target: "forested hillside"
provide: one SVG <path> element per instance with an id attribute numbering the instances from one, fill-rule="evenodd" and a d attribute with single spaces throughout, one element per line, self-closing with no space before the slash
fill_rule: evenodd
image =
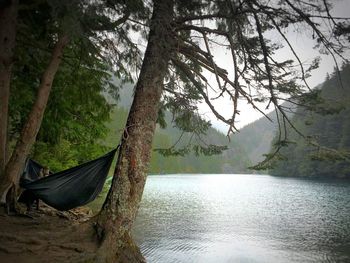
<path id="1" fill-rule="evenodd" d="M 86 126 L 90 121 L 77 119 L 75 115 L 69 114 L 64 115 L 65 107 L 72 107 L 64 103 L 63 99 L 54 93 L 53 98 L 55 98 L 49 105 L 49 109 L 34 149 L 33 157 L 48 166 L 53 170 L 61 170 L 98 156 L 117 145 L 123 130 L 132 98 L 133 86 L 125 83 L 120 91 L 118 102 L 108 96 L 107 101 L 113 105 L 109 120 L 95 116 L 91 116 L 95 122 L 100 120 L 98 127 Z M 207 156 L 190 153 L 184 156 L 164 156 L 157 151 L 153 151 L 149 174 L 188 173 L 254 173 L 247 168 L 263 160 L 263 155 L 269 152 L 276 130 L 276 114 L 272 111 L 269 115 L 272 122 L 263 117 L 241 129 L 239 133 L 232 135 L 230 143 L 224 134 L 213 128 L 209 129 L 203 138 L 208 144 L 227 145 L 228 149 L 219 155 Z M 297 110 L 297 115 L 292 121 L 306 134 L 313 135 L 320 138 L 320 143 L 325 146 L 339 149 L 349 147 L 350 137 L 345 135 L 350 133 L 350 122 L 346 116 L 348 108 L 338 114 L 325 116 L 304 112 L 300 109 Z M 334 166 L 343 166 L 343 161 L 332 164 L 314 160 L 314 148 L 308 148 L 302 143 L 289 145 L 288 149 L 282 150 L 282 155 L 289 159 L 277 164 L 275 169 L 270 171 L 272 174 L 285 175 L 305 175 L 309 176 L 324 175 L 333 171 Z M 337 77 L 333 74 L 322 86 L 322 94 L 334 104 L 344 104 L 349 96 L 348 88 L 349 78 L 345 73 L 350 71 L 348 65 L 342 74 L 344 89 L 340 88 Z M 154 149 L 171 147 L 180 137 L 182 132 L 172 126 L 170 113 L 166 113 L 165 118 L 168 125 L 164 130 L 158 126 L 153 144 Z M 66 125 L 79 125 L 75 128 L 87 129 L 92 136 L 90 140 L 92 143 L 85 144 L 76 143 L 83 134 L 87 134 L 85 130 L 71 135 L 67 139 L 55 141 L 50 145 L 45 136 L 48 132 L 57 131 L 53 134 L 60 134 L 70 131 L 67 126 L 60 128 L 59 120 L 65 121 Z M 70 119 L 54 119 L 50 114 L 57 114 L 58 105 L 62 108 L 60 115 L 66 118 L 71 118 L 77 122 L 70 124 Z M 184 145 L 191 139 L 191 133 L 182 135 L 179 145 Z M 95 100 L 91 103 L 97 110 L 99 101 Z M 294 133 L 291 140 L 302 141 Z M 339 176 L 343 175 L 347 169 L 345 164 Z M 56 107 L 56 112 L 50 113 L 51 105 Z M 311 154 L 308 158 L 301 160 L 301 156 Z M 106 129 L 101 125 L 101 121 L 105 121 Z M 343 131 L 344 137 L 338 134 L 339 130 Z M 86 110 L 76 108 L 77 113 L 82 110 Z M 45 122 L 50 119 L 56 122 Z"/>
<path id="2" fill-rule="evenodd" d="M 260 162 L 265 158 L 263 154 L 267 154 L 270 150 L 272 141 L 275 135 L 277 128 L 277 122 L 275 110 L 266 115 L 271 119 L 269 120 L 264 116 L 253 122 L 245 126 L 237 133 L 233 136 L 232 140 L 236 142 L 243 150 L 247 155 L 247 157 L 252 165 L 254 165 Z M 295 106 L 290 103 L 286 102 L 282 105 L 287 108 L 295 108 Z M 286 116 L 292 116 L 292 112 L 286 112 Z M 252 169 L 248 172 L 254 172 Z"/>
<path id="3" fill-rule="evenodd" d="M 321 95 L 325 100 L 325 104 L 329 106 L 323 110 L 318 110 L 319 113 L 312 113 L 299 108 L 293 119 L 293 123 L 309 138 L 314 145 L 312 146 L 290 129 L 291 139 L 294 143 L 281 150 L 281 156 L 282 160 L 277 161 L 270 173 L 274 175 L 285 176 L 320 177 L 329 177 L 350 178 L 350 114 L 350 65 L 344 65 L 340 74 L 342 85 L 340 85 L 339 76 L 335 73 L 328 77 L 321 88 Z M 339 111 L 338 113 L 328 114 L 330 108 L 332 113 Z M 321 147 L 315 146 L 316 141 Z"/>
<path id="4" fill-rule="evenodd" d="M 223 133 L 213 128 L 209 129 L 207 133 L 203 138 L 207 143 L 221 145 L 227 145 L 229 148 L 220 155 L 208 156 L 189 154 L 185 156 L 169 156 L 165 157 L 157 152 L 153 150 L 150 173 L 154 174 L 165 173 L 254 173 L 254 171 L 247 168 L 263 160 L 264 154 L 268 153 L 277 128 L 276 117 L 276 113 L 272 112 L 267 115 L 271 120 L 263 117 L 244 127 L 237 133 L 232 136 L 230 143 Z M 131 100 L 133 87 L 129 84 L 124 84 L 122 89 L 119 91 L 120 99 L 113 111 L 111 121 L 108 125 L 109 134 L 105 144 L 109 147 L 114 147 L 119 139 L 121 135 L 122 128 L 126 120 L 127 111 L 131 105 Z M 172 127 L 171 120 L 171 116 L 169 113 L 165 116 L 168 126 L 164 129 L 157 127 L 156 134 L 153 145 L 154 149 L 159 148 L 167 148 L 173 145 L 176 140 L 181 136 L 181 132 L 177 129 Z M 188 134 L 183 136 L 181 141 L 184 145 L 192 135 Z"/>
<path id="5" fill-rule="evenodd" d="M 245 152 L 239 144 L 234 141 L 230 143 L 225 135 L 218 131 L 212 128 L 209 129 L 203 139 L 207 144 L 227 145 L 228 149 L 223 154 L 219 155 L 206 156 L 202 155 L 195 155 L 193 152 L 183 156 L 165 156 L 154 150 L 160 148 L 169 148 L 181 137 L 179 145 L 185 146 L 191 139 L 190 133 L 181 136 L 182 132 L 172 126 L 171 121 L 171 115 L 167 112 L 165 119 L 168 125 L 165 129 L 157 127 L 153 145 L 153 149 L 150 169 L 149 174 L 156 174 L 185 173 L 240 173 L 245 172 L 250 163 Z M 121 136 L 128 112 L 126 107 L 128 106 L 128 92 L 123 91 L 121 102 L 119 107 L 115 107 L 112 113 L 111 120 L 108 124 L 109 133 L 106 139 L 100 142 L 109 147 L 115 147 Z"/>
<path id="6" fill-rule="evenodd" d="M 249 159 L 253 165 L 263 160 L 264 158 L 263 154 L 267 154 L 270 150 L 271 142 L 275 134 L 276 128 L 276 116 L 274 112 L 267 114 L 272 121 L 268 120 L 265 116 L 257 120 L 242 128 L 239 133 L 234 135 L 233 140 L 238 142 L 247 154 Z"/>
<path id="7" fill-rule="evenodd" d="M 270 227 L 286 232 L 294 225 L 307 236 L 313 227 L 299 228 L 298 224 L 325 205 L 310 207 L 293 201 L 305 199 L 298 189 L 295 194 L 286 193 L 278 183 L 277 194 L 258 178 L 246 181 L 237 176 L 179 176 L 193 178 L 183 183 L 187 188 L 176 189 L 177 182 L 172 182 L 169 175 L 165 184 L 150 191 L 156 196 L 147 200 L 146 183 L 148 174 L 195 173 L 251 173 L 248 169 L 267 149 L 266 142 L 271 139 L 272 126 L 248 128 L 235 137 L 240 116 L 270 108 L 285 120 L 288 110 L 281 104 L 287 99 L 308 99 L 306 79 L 321 65 L 319 60 L 327 55 L 336 62 L 348 61 L 350 27 L 348 15 L 332 11 L 333 1 L 320 0 L 304 1 L 297 0 L 277 1 L 254 0 L 242 1 L 188 1 L 172 0 L 30 1 L 0 0 L 0 200 L 0 262 L 82 262 L 129 263 L 184 261 L 194 262 L 256 260 L 269 255 L 272 261 L 291 257 L 282 249 L 288 246 L 293 257 L 314 261 L 316 254 L 331 261 L 344 260 L 343 254 L 333 259 L 329 252 L 349 242 L 337 239 L 333 247 L 323 241 L 325 235 L 316 236 L 309 244 L 290 247 L 306 240 L 304 235 L 283 238 Z M 339 115 L 295 120 L 297 126 L 314 136 L 325 146 L 315 153 L 302 146 L 303 152 L 287 149 L 285 154 L 298 155 L 293 159 L 305 175 L 335 174 L 344 177 L 349 175 L 348 135 L 350 122 L 346 119 L 350 113 L 347 107 Z M 334 101 L 330 104 L 348 104 L 347 90 L 338 88 L 335 96 L 332 91 L 325 89 L 324 96 Z M 141 215 L 141 233 L 149 239 L 141 244 L 132 231 L 137 215 Z M 107 193 L 101 195 L 102 204 L 94 216 L 84 206 L 94 201 L 104 188 Z M 341 218 L 330 230 L 315 225 L 319 232 L 338 237 L 340 233 L 332 231 L 348 223 Z M 231 139 L 211 127 L 211 116 L 227 127 L 226 133 Z M 315 168 L 305 157 L 321 160 L 333 159 L 337 162 L 332 166 L 321 163 Z M 325 225 L 338 214 L 328 210 L 321 221 Z M 305 107 L 323 109 L 311 99 L 305 100 Z M 348 200 L 329 204 L 330 207 L 342 207 Z M 280 136 L 274 145 L 286 144 L 285 136 Z M 232 255 L 223 252 L 237 243 Z M 198 258 L 191 247 L 210 248 L 198 251 Z M 156 205 L 139 211 L 143 203 Z M 294 216 L 293 211 L 296 206 L 304 211 Z M 306 44 L 299 50 L 296 37 Z M 226 233 L 235 233 L 232 240 L 226 239 Z M 349 84 L 349 76 L 343 73 L 343 81 Z M 209 244 L 201 243 L 203 237 L 209 237 Z M 328 80 L 330 86 L 337 79 L 333 76 Z M 28 162 L 28 157 L 35 160 L 42 165 Z M 157 226 L 149 232 L 144 226 Z M 162 249 L 169 259 L 158 254 Z M 148 258 L 149 254 L 160 255 L 152 259 Z M 209 221 L 213 228 L 204 229 Z M 150 217 L 141 214 L 148 209 Z M 268 228 L 262 228 L 261 217 Z M 202 192 L 190 193 L 198 187 Z M 205 113 L 201 111 L 202 104 L 207 108 Z M 272 248 L 266 244 L 281 244 Z M 323 201 L 318 192 L 315 198 Z M 275 257 L 274 251 L 283 252 Z M 158 232 L 160 226 L 165 234 Z"/>
<path id="8" fill-rule="evenodd" d="M 47 166 L 53 171 L 60 171 L 100 156 L 111 149 L 116 147 L 120 140 L 132 99 L 133 85 L 124 83 L 119 91 L 119 100 L 117 101 L 106 93 L 100 94 L 101 90 L 97 85 L 92 85 L 91 91 L 83 96 L 78 89 L 74 89 L 76 81 L 67 77 L 64 83 L 72 85 L 54 89 L 35 146 L 31 154 L 32 158 Z M 207 156 L 190 153 L 184 156 L 164 156 L 157 151 L 153 151 L 149 174 L 188 173 L 244 173 L 251 164 L 242 144 L 234 137 L 230 143 L 226 136 L 212 127 L 202 139 L 208 144 L 227 145 L 228 149 L 220 155 Z M 180 137 L 182 133 L 171 124 L 172 117 L 170 113 L 165 113 L 165 119 L 168 125 L 164 130 L 158 126 L 153 144 L 154 149 L 171 147 Z M 17 126 L 21 125 L 23 112 L 28 111 L 30 104 L 24 99 L 31 100 L 31 96 L 19 89 L 13 97 L 13 102 L 18 105 L 11 109 L 13 137 L 16 137 Z M 179 146 L 187 145 L 191 137 L 190 132 L 182 136 Z M 67 100 L 63 96 L 68 91 L 75 100 Z M 81 100 L 86 101 L 85 106 L 74 106 Z M 114 85 L 120 85 L 120 83 L 113 80 Z M 96 114 L 87 114 L 92 110 Z M 75 78 L 80 80 L 80 74 Z M 57 82 L 61 80 L 59 74 Z M 81 74 L 81 79 L 86 75 Z"/>
<path id="9" fill-rule="evenodd" d="M 235 135 L 233 139 L 240 143 L 248 155 L 249 161 L 250 159 L 253 165 L 263 160 L 263 154 L 269 152 L 270 148 L 271 142 L 274 136 L 276 128 L 275 123 L 270 121 L 264 117 L 262 117 L 256 121 L 244 127 L 240 132 Z M 273 121 L 276 114 L 270 112 L 269 116 Z"/>

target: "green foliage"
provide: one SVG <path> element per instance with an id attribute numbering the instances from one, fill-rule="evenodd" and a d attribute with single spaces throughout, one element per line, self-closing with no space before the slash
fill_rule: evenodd
<path id="1" fill-rule="evenodd" d="M 278 147 L 278 142 L 274 139 L 277 128 L 278 130 L 276 112 L 272 112 L 267 115 L 271 121 L 264 117 L 263 117 L 244 127 L 240 131 L 240 132 L 232 136 L 232 140 L 236 142 L 244 151 L 248 158 L 252 167 L 250 172 L 254 172 L 254 170 L 264 170 L 260 165 L 258 166 L 255 165 L 267 158 L 269 160 L 270 154 L 266 155 L 270 150 L 272 144 L 276 144 Z M 294 106 L 290 103 L 281 104 L 287 108 Z M 287 116 L 291 117 L 293 113 L 287 112 Z M 282 144 L 289 141 L 282 140 Z M 290 143 L 294 143 L 291 140 Z"/>
<path id="2" fill-rule="evenodd" d="M 225 173 L 246 172 L 246 167 L 248 167 L 249 163 L 244 152 L 236 142 L 228 143 L 227 138 L 221 133 L 212 128 L 208 128 L 205 139 L 209 144 L 200 149 L 197 143 L 191 144 L 187 144 L 191 139 L 193 133 L 184 133 L 173 125 L 169 125 L 165 128 L 157 127 L 153 143 L 153 151 L 149 170 L 149 174 L 189 173 Z M 101 143 L 109 148 L 115 147 L 118 143 L 121 137 L 128 113 L 126 109 L 119 107 L 114 107 L 111 116 L 111 121 L 107 122 L 108 131 L 108 135 Z M 164 110 L 164 121 L 171 124 L 172 114 Z M 172 147 L 178 140 L 182 134 L 182 140 L 178 142 L 177 147 Z M 202 151 L 206 151 L 205 154 L 215 154 L 211 156 L 204 156 Z M 124 93 L 124 104 L 127 97 Z M 198 150 L 198 155 L 194 152 Z M 198 147 L 196 150 L 192 148 Z"/>
<path id="3" fill-rule="evenodd" d="M 11 85 L 11 92 L 9 114 L 9 128 L 10 146 L 14 145 L 17 139 L 34 101 L 41 78 L 49 62 L 53 48 L 60 35 L 68 35 L 69 43 L 65 48 L 63 57 L 58 72 L 55 76 L 47 107 L 37 139 L 32 151 L 31 157 L 48 166 L 55 171 L 64 169 L 94 158 L 102 154 L 109 148 L 103 142 L 108 132 L 107 124 L 112 110 L 112 106 L 107 99 L 107 94 L 111 94 L 114 98 L 118 98 L 118 84 L 122 85 L 126 81 L 132 81 L 131 72 L 140 67 L 141 59 L 141 54 L 136 44 L 131 41 L 130 32 L 138 32 L 144 29 L 129 22 L 127 18 L 138 18 L 149 15 L 149 10 L 141 0 L 125 1 L 87 1 L 49 0 L 47 1 L 26 1 L 20 2 L 17 29 L 15 60 Z M 117 75 L 121 81 L 117 83 L 113 82 L 112 75 Z"/>
<path id="4" fill-rule="evenodd" d="M 310 111 L 299 108 L 296 115 L 292 119 L 293 123 L 302 133 L 306 135 L 306 140 L 302 138 L 294 132 L 289 131 L 291 139 L 298 142 L 280 149 L 279 154 L 285 157 L 283 159 L 275 158 L 270 162 L 268 167 L 273 175 L 288 176 L 295 176 L 318 177 L 326 176 L 333 177 L 349 178 L 350 176 L 350 105 L 350 65 L 348 64 L 343 66 L 340 76 L 342 80 L 342 86 L 340 86 L 339 77 L 334 72 L 331 77 L 328 76 L 321 89 L 314 92 L 303 99 L 315 99 L 316 95 L 320 104 L 313 102 L 315 107 Z"/>
<path id="5" fill-rule="evenodd" d="M 275 167 L 275 163 L 281 161 L 286 161 L 287 159 L 287 158 L 279 153 L 270 153 L 266 154 L 263 154 L 264 160 L 253 166 L 252 166 L 248 168 L 254 170 L 258 171 L 262 171 L 270 169 L 272 169 Z"/>
<path id="6" fill-rule="evenodd" d="M 292 24 L 309 23 L 307 11 L 318 11 L 318 4 L 312 5 L 297 2 L 297 6 L 305 6 L 307 10 L 297 10 L 295 3 L 284 2 L 267 4 L 263 1 L 175 1 L 175 22 L 171 24 L 176 50 L 172 50 L 163 98 L 163 106 L 158 113 L 158 124 L 172 134 L 158 135 L 154 141 L 154 148 L 159 149 L 153 156 L 151 168 L 159 171 L 168 167 L 173 171 L 240 171 L 248 162 L 243 149 L 234 142 L 226 146 L 225 137 L 210 128 L 211 124 L 198 113 L 198 104 L 205 102 L 219 119 L 232 127 L 235 114 L 239 114 L 237 103 L 245 100 L 255 108 L 254 101 L 265 101 L 278 105 L 278 98 L 289 96 L 300 99 L 304 91 L 296 80 L 305 78 L 310 71 L 318 66 L 319 60 L 315 59 L 310 68 L 305 70 L 305 76 L 293 75 L 295 66 L 292 59 L 278 62 L 274 53 L 282 46 L 264 38 L 264 34 L 274 28 L 284 37 L 280 29 Z M 14 86 L 11 92 L 10 124 L 12 141 L 16 138 L 31 105 L 54 43 L 60 34 L 69 34 L 70 44 L 65 53 L 63 64 L 55 79 L 49 103 L 33 154 L 40 160 L 50 162 L 52 167 L 58 168 L 83 161 L 80 157 L 89 158 L 100 153 L 104 147 L 115 147 L 122 131 L 124 121 L 116 121 L 121 126 L 106 126 L 112 108 L 106 99 L 106 93 L 118 98 L 118 87 L 133 80 L 131 73 L 141 66 L 141 52 L 131 36 L 135 33 L 142 36 L 147 36 L 151 4 L 140 0 L 124 1 L 66 1 L 51 0 L 46 2 L 24 3 L 19 14 L 18 46 L 16 51 L 18 62 L 14 69 Z M 228 71 L 217 65 L 211 53 L 214 46 L 231 50 L 234 67 L 230 81 Z M 234 113 L 232 119 L 225 119 L 211 102 L 215 96 L 209 96 L 209 87 L 219 97 L 225 95 L 232 99 Z M 219 86 L 212 88 L 206 78 L 204 72 L 214 74 Z M 325 114 L 340 111 L 344 107 L 337 107 L 324 111 L 323 107 L 314 112 Z M 112 71 L 120 81 L 118 86 L 112 83 L 108 71 Z M 316 94 L 309 94 L 315 101 L 314 105 L 318 107 L 320 97 Z M 110 127 L 117 139 L 105 138 Z M 165 161 L 158 153 L 177 156 Z M 335 46 L 325 40 L 325 44 L 336 53 Z M 256 92 L 257 98 L 252 98 L 252 87 Z M 317 23 L 311 28 L 318 33 Z M 248 143 L 255 148 L 254 138 Z M 125 114 L 116 108 L 114 113 Z M 280 145 L 289 143 L 285 139 Z M 310 103 L 312 98 L 305 98 Z M 159 164 L 166 164 L 161 169 Z"/>
<path id="7" fill-rule="evenodd" d="M 63 63 L 59 71 L 56 75 L 40 131 L 37 137 L 37 142 L 34 147 L 33 157 L 44 164 L 48 164 L 52 169 L 59 170 L 90 159 L 101 154 L 104 150 L 98 145 L 98 140 L 102 139 L 107 133 L 107 128 L 105 124 L 109 119 L 109 115 L 112 108 L 102 94 L 105 89 L 111 76 L 105 71 L 105 67 L 97 60 L 93 61 L 91 60 L 87 66 L 83 64 L 73 70 L 71 66 L 67 63 Z M 24 122 L 33 102 L 37 86 L 37 71 L 30 68 L 35 66 L 42 67 L 43 61 L 32 61 L 24 59 L 14 67 L 14 72 L 21 71 L 23 68 L 27 68 L 26 73 L 18 74 L 11 87 L 10 119 L 11 135 L 12 141 L 16 138 Z M 76 63 L 79 58 L 73 56 L 69 59 L 69 63 Z M 73 52 L 74 47 L 71 47 L 67 53 Z M 26 59 L 26 54 L 22 56 Z M 110 84 L 109 88 L 114 88 Z M 67 153 L 71 150 L 71 154 Z"/>
<path id="8" fill-rule="evenodd" d="M 334 162 L 332 163 L 339 161 L 349 161 L 350 159 L 350 151 L 344 150 L 345 149 L 338 150 L 328 149 L 330 148 L 325 148 L 321 147 L 317 152 L 312 152 L 310 155 L 310 159 L 315 161 L 316 159 L 317 161 Z"/>
<path id="9" fill-rule="evenodd" d="M 174 156 L 184 156 L 190 153 L 191 148 L 188 146 L 180 148 L 171 147 L 169 148 L 158 148 L 154 149 L 155 151 L 159 153 L 165 157 Z"/>
<path id="10" fill-rule="evenodd" d="M 161 106 L 159 109 L 158 113 L 157 124 L 159 124 L 160 127 L 164 129 L 168 126 L 167 125 L 165 118 L 165 111 L 164 107 Z"/>
<path id="11" fill-rule="evenodd" d="M 55 144 L 49 144 L 41 141 L 37 141 L 33 153 L 33 158 L 40 163 L 48 166 L 50 170 L 56 172 L 73 167 L 77 165 L 102 155 L 106 152 L 106 147 L 96 144 L 85 144 L 81 143 L 77 145 L 78 144 L 73 144 L 67 140 L 60 140 L 60 142 Z"/>
<path id="12" fill-rule="evenodd" d="M 229 149 L 228 148 L 227 146 L 214 145 L 210 144 L 212 145 L 203 146 L 199 145 L 195 145 L 193 148 L 196 155 L 198 156 L 202 154 L 208 156 L 210 156 L 220 154 L 225 150 Z"/>

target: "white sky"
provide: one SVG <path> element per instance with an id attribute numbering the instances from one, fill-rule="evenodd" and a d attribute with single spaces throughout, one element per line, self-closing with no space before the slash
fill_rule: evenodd
<path id="1" fill-rule="evenodd" d="M 335 65 L 331 57 L 320 55 L 318 51 L 313 49 L 315 42 L 310 39 L 311 32 L 294 32 L 293 29 L 286 34 L 289 40 L 305 67 L 317 56 L 321 56 L 322 60 L 318 69 L 312 71 L 312 75 L 308 80 L 308 85 L 312 88 L 320 84 L 325 80 L 326 74 L 332 72 Z M 241 113 L 236 118 L 236 127 L 240 128 L 264 116 L 255 110 L 244 101 L 237 106 Z M 328 0 L 328 2 L 333 4 L 334 8 L 330 12 L 333 16 L 340 17 L 350 17 L 350 0 Z M 230 51 L 221 48 L 213 50 L 214 59 L 219 66 L 229 70 L 232 66 L 232 61 Z M 226 134 L 228 129 L 227 125 L 216 119 L 208 107 L 204 103 L 199 106 L 200 113 L 205 115 L 207 119 L 209 119 L 214 127 Z M 221 98 L 213 102 L 217 107 L 218 111 L 227 118 L 230 118 L 232 114 L 232 103 L 227 99 Z M 282 61 L 287 59 L 291 59 L 295 60 L 291 52 L 287 47 L 278 52 L 278 60 Z M 134 34 L 134 40 L 143 51 L 146 47 L 146 44 L 138 34 Z M 269 33 L 269 35 L 263 35 L 267 38 L 278 40 L 285 45 L 277 32 L 273 33 Z M 211 75 L 205 75 L 212 86 L 217 87 L 215 76 Z M 271 106 L 266 112 L 273 110 Z M 262 104 L 261 110 L 265 108 Z M 350 58 L 348 53 L 346 58 Z"/>
<path id="2" fill-rule="evenodd" d="M 311 40 L 309 35 L 312 32 L 294 32 L 291 30 L 287 35 L 289 40 L 303 63 L 308 64 L 312 62 L 313 58 L 320 55 L 318 51 L 313 49 L 315 42 Z M 309 86 L 312 88 L 323 82 L 325 79 L 327 72 L 331 73 L 335 65 L 331 57 L 321 55 L 322 60 L 318 69 L 312 71 L 312 75 L 308 80 Z M 237 127 L 240 128 L 262 117 L 262 114 L 254 110 L 245 101 L 239 105 L 240 114 L 237 118 Z M 331 11 L 332 15 L 340 17 L 350 17 L 350 0 L 330 0 L 329 2 L 333 3 L 334 7 Z M 215 128 L 225 133 L 227 132 L 227 125 L 216 119 L 210 111 L 208 107 L 204 105 L 200 105 L 200 110 L 211 122 Z M 224 68 L 230 68 L 230 54 L 223 49 L 214 51 L 215 61 Z M 229 117 L 232 112 L 232 104 L 229 100 L 221 99 L 216 102 L 216 103 L 221 113 L 227 115 L 224 117 Z M 286 47 L 278 53 L 280 61 L 281 60 L 292 58 L 291 52 Z M 207 79 L 212 86 L 217 86 L 214 75 Z M 274 39 L 277 37 L 277 32 L 275 35 L 271 34 L 272 35 L 267 37 Z M 350 58 L 348 54 L 346 56 Z M 273 109 L 271 108 L 267 112 Z"/>

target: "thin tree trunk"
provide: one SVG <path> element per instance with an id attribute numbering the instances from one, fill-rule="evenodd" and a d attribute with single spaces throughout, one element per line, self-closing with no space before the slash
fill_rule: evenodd
<path id="1" fill-rule="evenodd" d="M 150 161 L 152 142 L 155 130 L 160 100 L 163 88 L 163 83 L 173 46 L 171 24 L 173 17 L 173 0 L 155 0 L 147 47 L 139 79 L 136 86 L 134 99 L 128 117 L 111 187 L 101 211 L 96 220 L 95 229 L 100 242 L 96 260 L 100 262 L 143 262 L 144 260 L 130 235 L 131 226 L 135 219 L 145 184 L 146 176 Z M 127 249 L 132 254 L 126 254 Z"/>
<path id="2" fill-rule="evenodd" d="M 68 42 L 68 37 L 65 35 L 60 37 L 57 42 L 52 53 L 51 59 L 45 71 L 42 76 L 36 99 L 21 132 L 20 137 L 17 142 L 10 159 L 6 166 L 4 175 L 0 183 L 0 195 L 3 195 L 12 185 L 16 189 L 19 183 L 19 177 L 24 166 L 27 157 L 35 141 L 36 137 L 41 125 L 42 120 L 49 96 L 54 78 L 61 62 L 64 48 Z M 12 196 L 12 204 L 15 202 Z"/>
<path id="3" fill-rule="evenodd" d="M 8 116 L 8 107 L 10 91 L 10 82 L 12 69 L 13 59 L 13 52 L 15 45 L 16 31 L 16 27 L 18 8 L 18 0 L 12 0 L 0 7 L 0 178 L 2 178 L 4 173 L 5 167 L 7 160 L 8 149 L 7 144 Z"/>

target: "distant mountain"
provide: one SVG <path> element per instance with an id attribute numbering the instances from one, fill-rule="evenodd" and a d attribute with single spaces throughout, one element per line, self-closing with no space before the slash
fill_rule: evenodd
<path id="1" fill-rule="evenodd" d="M 260 162 L 266 158 L 262 155 L 269 153 L 271 147 L 271 143 L 275 136 L 276 132 L 278 129 L 277 119 L 275 111 L 273 111 L 267 114 L 268 118 L 264 116 L 257 120 L 243 127 L 238 133 L 233 136 L 232 140 L 237 142 L 240 146 L 246 153 L 249 160 L 252 165 L 256 164 Z M 287 108 L 293 108 L 294 111 L 295 106 L 290 103 L 285 102 L 282 105 Z M 290 119 L 293 114 L 287 111 L 286 114 Z"/>
<path id="2" fill-rule="evenodd" d="M 321 151 L 315 152 L 315 148 L 311 148 L 290 129 L 290 139 L 296 142 L 280 152 L 287 160 L 277 162 L 275 168 L 268 173 L 283 176 L 326 176 L 349 177 L 350 171 L 350 164 L 349 159 L 338 160 L 343 152 L 345 157 L 350 151 L 350 93 L 349 89 L 350 77 L 350 66 L 346 65 L 343 69 L 341 76 L 343 87 L 339 86 L 338 76 L 334 74 L 322 85 L 315 88 L 322 90 L 322 96 L 333 106 L 341 105 L 344 109 L 338 114 L 324 115 L 306 112 L 298 108 L 295 116 L 289 115 L 293 122 L 304 134 L 315 137 L 321 145 L 338 150 L 336 158 L 327 152 Z M 156 174 L 179 173 L 253 173 L 247 167 L 256 164 L 264 159 L 263 154 L 269 153 L 273 141 L 277 131 L 277 121 L 275 113 L 271 112 L 268 116 L 272 121 L 264 117 L 242 128 L 240 132 L 234 135 L 229 142 L 224 134 L 212 128 L 208 130 L 205 140 L 209 143 L 228 146 L 228 150 L 224 151 L 222 155 L 212 156 L 196 156 L 192 154 L 183 157 L 179 156 L 165 157 L 154 151 L 152 155 L 150 173 Z M 133 91 L 133 85 L 126 85 L 120 92 L 121 99 L 112 116 L 112 120 L 109 124 L 110 128 L 110 133 L 105 143 L 110 146 L 115 146 L 120 137 L 126 120 L 128 110 L 131 104 Z M 157 128 L 153 144 L 154 148 L 168 148 L 180 137 L 181 132 L 171 125 L 171 116 L 168 112 L 165 117 L 169 127 L 165 129 Z M 183 140 L 188 140 L 190 135 L 184 135 Z M 283 104 L 288 108 L 292 105 Z"/>
<path id="3" fill-rule="evenodd" d="M 252 164 L 256 164 L 264 159 L 263 154 L 269 153 L 272 140 L 274 138 L 277 127 L 275 114 L 276 113 L 272 112 L 267 115 L 272 121 L 268 120 L 265 116 L 242 128 L 239 133 L 235 134 L 232 139 L 233 141 L 237 141 L 247 154 L 248 158 Z"/>
<path id="4" fill-rule="evenodd" d="M 256 164 L 264 159 L 263 154 L 269 153 L 271 144 L 277 130 L 276 117 L 275 112 L 267 114 L 271 121 L 263 117 L 241 129 L 239 133 L 233 135 L 230 142 L 223 133 L 211 127 L 204 138 L 209 144 L 228 145 L 228 150 L 224 151 L 222 155 L 210 156 L 195 156 L 193 153 L 183 157 L 179 156 L 165 157 L 156 152 L 153 152 L 150 169 L 150 173 L 248 173 L 256 172 L 247 168 Z M 111 131 L 107 139 L 107 145 L 114 146 L 119 139 L 126 120 L 128 110 L 131 106 L 133 90 L 133 86 L 127 83 L 120 91 L 120 98 L 112 116 L 112 120 L 109 125 Z M 164 129 L 157 127 L 153 145 L 156 148 L 166 148 L 171 146 L 180 136 L 182 133 L 171 125 L 171 114 L 167 112 L 166 119 L 168 127 Z M 182 139 L 186 142 L 186 134 Z"/>
<path id="5" fill-rule="evenodd" d="M 197 156 L 192 153 L 185 156 L 170 156 L 166 157 L 155 151 L 152 154 L 151 164 L 149 173 L 154 174 L 189 173 L 240 173 L 247 172 L 246 167 L 250 166 L 251 164 L 244 150 L 239 143 L 235 141 L 229 142 L 226 136 L 222 133 L 211 127 L 203 138 L 208 144 L 223 145 L 227 145 L 228 149 L 222 155 L 206 156 L 201 155 Z M 133 90 L 133 86 L 129 84 L 123 87 L 120 91 L 120 99 L 115 107 L 108 125 L 110 131 L 103 144 L 109 147 L 115 147 L 119 141 L 124 127 L 129 109 L 131 105 Z M 165 129 L 157 128 L 153 144 L 153 148 L 167 148 L 173 145 L 181 135 L 181 131 L 172 126 L 171 121 L 172 117 L 170 113 L 166 113 L 165 118 L 168 125 Z M 186 134 L 182 136 L 182 144 L 186 144 L 190 139 L 191 134 Z"/>
<path id="6" fill-rule="evenodd" d="M 328 77 L 321 88 L 321 95 L 329 107 L 318 110 L 318 113 L 312 113 L 299 108 L 292 120 L 295 126 L 312 140 L 314 145 L 316 141 L 320 146 L 311 146 L 307 144 L 305 140 L 290 129 L 291 139 L 294 143 L 281 150 L 281 158 L 285 159 L 276 162 L 274 168 L 269 172 L 274 175 L 285 176 L 320 177 L 329 177 L 350 178 L 350 78 L 350 64 L 343 67 L 340 76 L 342 85 L 340 85 L 339 76 L 335 73 Z M 325 114 L 331 112 L 338 112 L 339 113 Z"/>
<path id="7" fill-rule="evenodd" d="M 158 173 L 180 173 L 184 172 L 189 173 L 240 173 L 245 172 L 250 163 L 249 162 L 244 151 L 239 144 L 232 142 L 230 143 L 225 135 L 218 131 L 212 128 L 211 127 L 203 138 L 207 144 L 222 145 L 228 145 L 228 150 L 224 151 L 222 155 L 204 156 L 203 155 L 197 156 L 193 154 L 190 154 L 183 157 L 164 157 L 155 151 L 152 156 L 151 171 Z M 157 129 L 154 144 L 154 148 L 162 148 L 171 146 L 180 136 L 181 132 L 170 125 L 165 129 Z M 190 134 L 189 134 L 182 137 L 185 144 L 190 138 Z M 167 122 L 170 123 L 169 116 Z"/>

